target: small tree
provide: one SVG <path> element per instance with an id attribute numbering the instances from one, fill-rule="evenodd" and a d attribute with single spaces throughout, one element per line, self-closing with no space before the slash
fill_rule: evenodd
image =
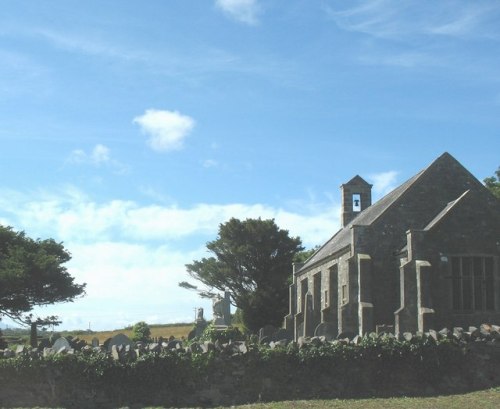
<path id="1" fill-rule="evenodd" d="M 145 322 L 144 321 L 140 321 L 133 326 L 132 331 L 132 340 L 135 342 L 140 341 L 144 342 L 148 342 L 152 339 L 150 337 L 151 333 L 149 325 Z"/>

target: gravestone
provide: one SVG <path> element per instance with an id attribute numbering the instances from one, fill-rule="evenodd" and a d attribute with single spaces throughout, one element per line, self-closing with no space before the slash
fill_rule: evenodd
<path id="1" fill-rule="evenodd" d="M 100 343 L 99 344 L 99 339 L 96 337 L 94 337 L 91 342 L 93 348 L 94 347 L 99 347 Z"/>
<path id="2" fill-rule="evenodd" d="M 328 341 L 335 339 L 338 333 L 338 329 L 337 326 L 331 323 L 328 322 L 324 322 L 319 324 L 316 328 L 314 332 L 314 336 L 321 337 L 325 337 L 325 340 Z"/>
<path id="3" fill-rule="evenodd" d="M 45 348 L 50 348 L 51 346 L 51 344 L 48 338 L 43 338 L 38 345 L 38 347 L 41 351 L 42 350 Z"/>
<path id="4" fill-rule="evenodd" d="M 134 346 L 134 343 L 130 340 L 131 339 L 122 333 L 120 333 L 111 338 L 107 346 L 107 351 L 111 352 L 114 345 L 118 347 L 119 346 L 125 346 L 129 345 Z"/>
<path id="5" fill-rule="evenodd" d="M 288 341 L 292 341 L 293 339 L 293 334 L 289 331 L 283 328 L 279 328 L 274 335 L 275 342 L 276 341 L 281 341 L 285 340 Z"/>
<path id="6" fill-rule="evenodd" d="M 271 325 L 267 325 L 265 326 L 259 330 L 259 342 L 263 342 L 264 338 L 268 339 L 269 340 L 275 340 L 275 338 L 274 337 L 277 331 L 277 328 Z"/>
<path id="7" fill-rule="evenodd" d="M 68 350 L 71 349 L 71 346 L 69 342 L 66 338 L 62 337 L 59 337 L 54 343 L 52 347 L 53 350 L 57 352 L 64 348 Z"/>

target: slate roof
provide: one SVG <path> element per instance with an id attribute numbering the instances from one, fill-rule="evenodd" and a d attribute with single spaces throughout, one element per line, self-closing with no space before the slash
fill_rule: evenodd
<path id="1" fill-rule="evenodd" d="M 351 225 L 357 225 L 368 226 L 372 224 L 400 199 L 422 176 L 426 171 L 439 161 L 453 159 L 451 160 L 456 161 L 450 154 L 444 153 L 431 164 L 372 205 L 364 210 L 347 225 L 342 228 L 311 256 L 297 272 L 299 274 L 320 261 L 350 246 L 351 238 Z"/>

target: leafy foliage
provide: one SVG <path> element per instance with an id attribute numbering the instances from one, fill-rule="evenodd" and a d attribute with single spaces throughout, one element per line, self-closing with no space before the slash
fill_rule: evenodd
<path id="1" fill-rule="evenodd" d="M 318 245 L 313 248 L 308 250 L 304 250 L 299 252 L 295 254 L 293 261 L 295 263 L 303 263 L 309 259 L 316 251 L 318 251 L 321 246 Z"/>
<path id="2" fill-rule="evenodd" d="M 146 322 L 142 321 L 140 321 L 133 326 L 132 331 L 132 340 L 135 341 L 141 341 L 146 342 L 150 341 L 151 331 L 149 326 Z"/>
<path id="3" fill-rule="evenodd" d="M 212 325 L 208 325 L 203 332 L 200 338 L 201 341 L 209 341 L 214 342 L 218 341 L 221 343 L 227 343 L 230 341 L 240 341 L 244 339 L 243 335 L 237 327 L 230 326 L 225 329 L 217 329 Z"/>
<path id="4" fill-rule="evenodd" d="M 500 166 L 496 172 L 495 171 L 495 176 L 492 176 L 484 179 L 484 182 L 487 188 L 498 198 L 500 198 Z"/>
<path id="5" fill-rule="evenodd" d="M 64 265 L 71 257 L 69 253 L 63 246 L 52 239 L 42 240 L 34 240 L 26 236 L 24 232 L 15 232 L 12 228 L 0 226 L 0 316 L 4 315 L 25 324 L 33 322 L 32 317 L 28 316 L 23 318 L 23 314 L 29 312 L 33 307 L 47 305 L 59 302 L 71 301 L 84 293 L 85 284 L 76 284 Z"/>
<path id="6" fill-rule="evenodd" d="M 242 221 L 234 218 L 220 225 L 218 236 L 215 240 L 207 243 L 207 248 L 214 256 L 185 265 L 190 276 L 204 284 L 208 289 L 199 290 L 201 296 L 212 297 L 215 290 L 230 292 L 232 302 L 242 311 L 243 322 L 249 330 L 255 331 L 267 324 L 279 325 L 286 313 L 288 301 L 288 293 L 287 280 L 290 274 L 292 262 L 296 253 L 303 250 L 300 239 L 289 236 L 288 231 L 280 229 L 273 220 L 249 219 Z M 197 287 L 187 283 L 180 283 L 181 287 L 198 290 Z"/>

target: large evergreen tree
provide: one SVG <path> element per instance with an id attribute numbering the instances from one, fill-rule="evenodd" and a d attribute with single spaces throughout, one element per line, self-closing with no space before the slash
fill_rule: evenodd
<path id="1" fill-rule="evenodd" d="M 64 265 L 71 257 L 69 253 L 63 246 L 52 239 L 40 240 L 34 240 L 26 236 L 24 232 L 16 232 L 12 228 L 0 226 L 0 320 L 2 315 L 25 324 L 31 324 L 43 321 L 33 319 L 32 315 L 25 315 L 36 306 L 40 306 L 67 301 L 71 301 L 84 293 L 85 284 L 76 284 Z M 57 317 L 50 317 L 54 323 Z"/>
<path id="2" fill-rule="evenodd" d="M 241 310 L 243 323 L 249 330 L 254 331 L 267 324 L 280 325 L 288 310 L 288 277 L 290 276 L 294 255 L 303 249 L 300 238 L 289 237 L 288 231 L 280 229 L 273 220 L 249 219 L 243 221 L 233 218 L 219 226 L 219 234 L 215 240 L 207 243 L 207 248 L 214 256 L 185 265 L 190 276 L 204 284 L 207 288 L 199 291 L 201 296 L 210 297 L 215 289 L 220 291 L 229 290 L 233 304 Z M 198 290 L 196 286 L 183 282 L 182 287 Z"/>

